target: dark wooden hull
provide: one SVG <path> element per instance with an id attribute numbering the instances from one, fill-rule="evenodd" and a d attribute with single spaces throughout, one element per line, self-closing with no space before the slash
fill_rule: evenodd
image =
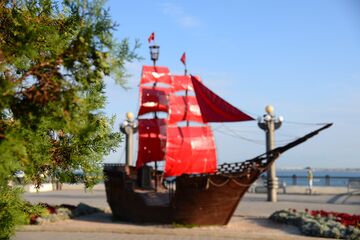
<path id="1" fill-rule="evenodd" d="M 172 217 L 174 222 L 185 224 L 206 225 L 226 225 L 230 220 L 241 199 L 248 189 L 252 182 L 250 178 L 244 177 L 231 177 L 223 175 L 210 175 L 208 176 L 197 176 L 195 177 L 183 176 L 177 179 L 177 186 L 175 195 L 172 202 Z"/>
<path id="2" fill-rule="evenodd" d="M 252 183 L 259 177 L 261 173 L 265 172 L 278 157 L 284 152 L 304 142 L 308 139 L 314 136 L 324 129 L 328 128 L 333 124 L 328 124 L 286 145 L 270 151 L 245 162 L 219 165 L 218 172 L 213 174 L 193 175 L 183 175 L 176 178 L 176 183 L 175 188 L 169 186 L 167 191 L 160 186 L 157 193 L 152 190 L 139 189 L 137 186 L 137 176 L 136 169 L 132 168 L 126 175 L 124 165 L 105 165 L 104 171 L 107 200 L 111 208 L 114 218 L 124 221 L 143 223 L 173 223 L 195 225 L 224 225 L 229 222 L 240 201 Z"/>
<path id="3" fill-rule="evenodd" d="M 124 167 L 120 165 L 113 165 L 111 166 L 105 166 L 104 170 L 105 178 L 105 184 L 107 199 L 107 201 L 112 211 L 113 217 L 114 219 L 123 221 L 145 223 L 167 223 L 171 222 L 170 219 L 169 204 L 163 204 L 151 205 L 147 204 L 146 199 L 143 193 L 137 192 L 133 189 L 136 183 L 134 180 L 127 177 L 124 171 Z"/>
<path id="4" fill-rule="evenodd" d="M 176 190 L 171 193 L 161 188 L 159 192 L 149 191 L 142 191 L 135 188 L 135 180 L 125 174 L 123 166 L 112 166 L 105 166 L 104 172 L 106 177 L 105 184 L 106 188 L 107 200 L 111 208 L 114 218 L 123 221 L 142 223 L 163 223 L 168 224 L 175 223 L 189 225 L 226 225 L 229 221 L 239 202 L 250 186 L 257 178 L 260 174 L 259 170 L 250 175 L 236 176 L 221 174 L 192 176 L 188 175 L 179 176 L 176 180 Z"/>

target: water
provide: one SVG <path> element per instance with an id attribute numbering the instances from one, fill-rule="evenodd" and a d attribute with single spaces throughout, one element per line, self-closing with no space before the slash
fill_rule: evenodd
<path id="1" fill-rule="evenodd" d="M 314 178 L 313 182 L 314 186 L 347 186 L 350 178 L 356 178 L 360 179 L 360 170 L 319 170 L 313 169 Z M 304 186 L 308 186 L 307 175 L 307 170 L 305 169 L 288 170 L 278 169 L 277 172 L 277 176 L 279 179 L 280 183 L 285 182 L 287 186 L 294 185 L 294 180 L 293 175 L 296 175 L 296 185 Z"/>

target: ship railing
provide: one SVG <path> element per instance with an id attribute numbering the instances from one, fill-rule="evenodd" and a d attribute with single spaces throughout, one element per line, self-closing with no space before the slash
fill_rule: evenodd
<path id="1" fill-rule="evenodd" d="M 262 171 L 265 166 L 265 162 L 263 163 L 262 159 L 259 159 L 259 161 L 248 161 L 232 163 L 225 163 L 218 166 L 217 174 L 244 174 L 249 173 L 254 170 L 258 170 Z"/>

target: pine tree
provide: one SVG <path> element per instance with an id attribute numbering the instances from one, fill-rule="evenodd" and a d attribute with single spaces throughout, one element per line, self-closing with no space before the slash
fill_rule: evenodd
<path id="1" fill-rule="evenodd" d="M 105 79 L 113 78 L 120 84 L 124 84 L 125 71 L 124 64 L 138 58 L 134 52 L 138 44 L 132 50 L 127 39 L 117 42 L 112 35 L 117 26 L 111 19 L 108 12 L 104 8 L 104 1 L 98 0 L 89 1 L 69 0 L 58 1 L 46 0 L 9 0 L 0 2 L 0 191 L 10 193 L 14 190 L 7 185 L 17 170 L 25 171 L 27 181 L 39 185 L 47 178 L 55 178 L 65 180 L 72 178 L 73 170 L 80 169 L 84 171 L 84 181 L 87 186 L 94 184 L 101 174 L 101 165 L 102 157 L 118 146 L 121 138 L 119 133 L 112 133 L 113 118 L 108 119 L 102 111 L 105 105 L 105 97 L 104 93 Z M 8 217 L 0 208 L 1 222 Z M 0 205 L 7 200 L 0 195 Z M 9 235 L 0 235 L 0 239 Z"/>

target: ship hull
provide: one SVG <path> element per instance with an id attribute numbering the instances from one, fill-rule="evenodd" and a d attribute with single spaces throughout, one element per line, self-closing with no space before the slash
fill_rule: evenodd
<path id="1" fill-rule="evenodd" d="M 256 181 L 256 174 L 252 176 L 237 177 L 221 175 L 196 176 L 190 177 L 185 175 L 177 179 L 177 188 L 172 203 L 172 217 L 174 222 L 183 224 L 206 225 L 226 225 L 230 220 L 240 201 L 248 189 L 252 182 Z"/>
<path id="2" fill-rule="evenodd" d="M 257 171 L 250 174 L 236 176 L 221 174 L 192 176 L 190 175 L 184 175 L 177 177 L 175 191 L 160 189 L 157 193 L 153 190 L 143 191 L 136 188 L 136 181 L 135 176 L 129 176 L 125 174 L 124 167 L 120 166 L 105 166 L 104 172 L 105 176 L 105 183 L 107 198 L 109 204 L 114 218 L 121 221 L 140 223 L 179 224 L 188 225 L 226 225 L 230 220 L 241 199 L 244 195 L 250 186 L 261 173 Z"/>
<path id="3" fill-rule="evenodd" d="M 158 204 L 148 204 L 144 195 L 144 193 L 136 192 L 135 187 L 136 181 L 126 176 L 123 166 L 111 166 L 105 166 L 104 170 L 107 201 L 111 209 L 114 220 L 142 223 L 170 223 L 170 217 L 169 204 L 165 202 Z"/>
<path id="4" fill-rule="evenodd" d="M 182 175 L 176 178 L 175 184 L 167 185 L 167 190 L 158 185 L 158 191 L 142 189 L 136 186 L 139 182 L 137 170 L 134 168 L 127 168 L 122 165 L 105 165 L 104 172 L 107 200 L 110 206 L 114 218 L 123 221 L 142 223 L 174 223 L 190 225 L 226 225 L 230 220 L 240 201 L 252 183 L 254 183 L 263 172 L 267 171 L 276 159 L 284 152 L 306 141 L 325 129 L 329 128 L 333 124 L 326 124 L 326 125 L 298 139 L 245 162 L 226 164 L 219 165 L 217 172 L 213 174 L 189 175 Z M 158 171 L 157 174 L 151 174 L 148 176 L 161 176 Z"/>

